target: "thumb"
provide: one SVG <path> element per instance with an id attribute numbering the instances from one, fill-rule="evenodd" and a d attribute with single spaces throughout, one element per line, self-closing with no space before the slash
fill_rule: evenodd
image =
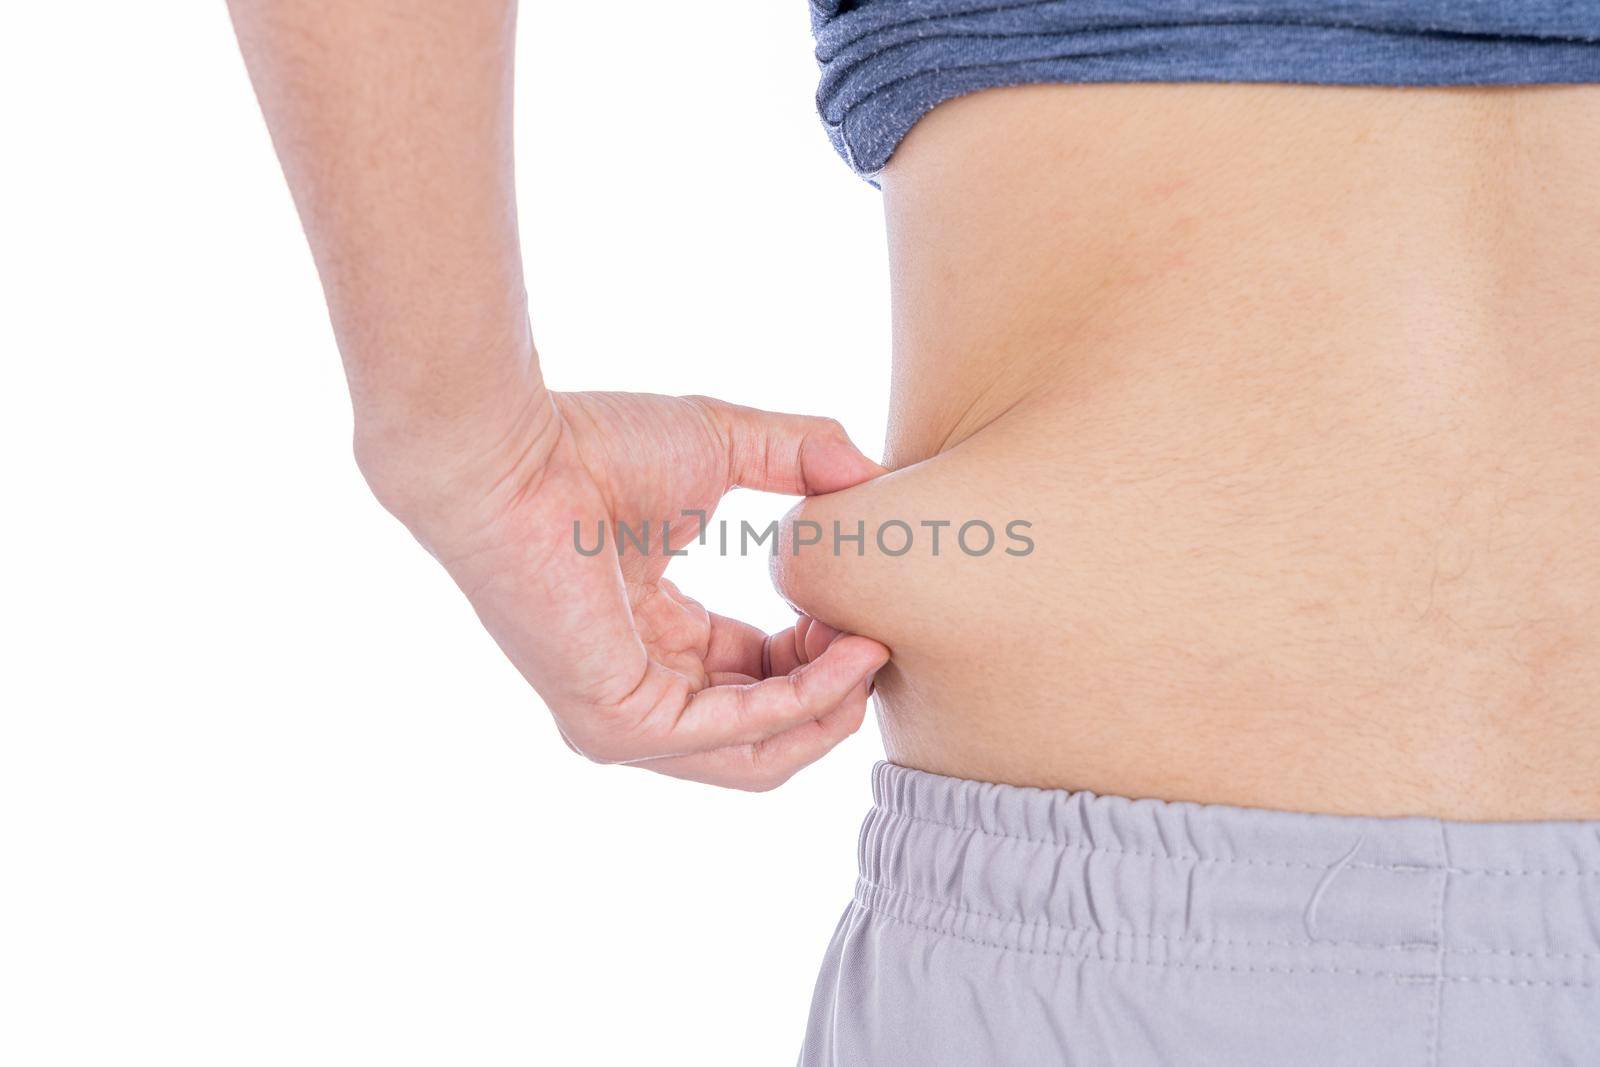
<path id="1" fill-rule="evenodd" d="M 730 485 L 792 495 L 814 495 L 835 492 L 885 474 L 886 469 L 859 451 L 840 423 L 833 419 L 763 411 L 698 396 L 693 400 L 704 405 L 721 431 L 728 448 Z"/>

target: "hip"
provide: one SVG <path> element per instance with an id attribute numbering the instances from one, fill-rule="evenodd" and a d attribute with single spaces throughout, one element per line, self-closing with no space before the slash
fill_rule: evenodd
<path id="1" fill-rule="evenodd" d="M 1600 1046 L 1600 823 L 1504 824 L 1308 815 L 1023 789 L 938 777 L 882 763 L 874 773 L 874 807 L 861 831 L 861 881 L 825 958 L 801 1063 L 1152 1063 L 1459 1064 L 1588 1061 Z"/>
<path id="2" fill-rule="evenodd" d="M 1218 400 L 1196 413 L 1156 412 L 1129 399 L 1039 393 L 946 451 L 852 490 L 804 501 L 796 515 L 815 523 L 820 543 L 779 552 L 776 578 L 794 604 L 838 627 L 881 639 L 894 653 L 879 681 L 880 717 L 890 759 L 925 771 L 1010 784 L 1293 810 L 1484 819 L 1572 818 L 1600 816 L 1600 546 L 1587 517 L 1600 514 L 1600 447 L 1587 416 L 1550 404 L 1516 417 L 1459 415 L 1453 428 L 1425 430 L 1374 405 L 1297 404 L 1289 390 L 1228 408 Z M 1156 392 L 1187 395 L 1150 377 Z"/>

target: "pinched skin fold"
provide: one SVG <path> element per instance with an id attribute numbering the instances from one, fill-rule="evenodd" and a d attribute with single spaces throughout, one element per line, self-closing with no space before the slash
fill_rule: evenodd
<path id="1" fill-rule="evenodd" d="M 793 604 L 839 628 L 879 638 L 894 652 L 877 685 L 888 757 L 910 767 L 966 779 L 1290 810 L 1486 819 L 1600 817 L 1600 548 L 1591 526 L 1600 509 L 1600 206 L 1600 89 L 1405 91 L 1284 86 L 1031 86 L 980 93 L 941 106 L 920 121 L 882 175 L 890 247 L 895 349 L 886 477 L 801 503 L 794 518 L 869 531 L 866 552 L 780 549 L 773 575 Z M 1028 556 L 875 552 L 870 533 L 886 521 L 1031 521 Z"/>

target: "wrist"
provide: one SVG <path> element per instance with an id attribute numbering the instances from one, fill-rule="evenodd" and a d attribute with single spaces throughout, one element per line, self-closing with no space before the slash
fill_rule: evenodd
<path id="1" fill-rule="evenodd" d="M 445 414 L 427 405 L 356 406 L 353 445 L 357 465 L 377 500 L 427 544 L 451 528 L 478 523 L 486 513 L 494 511 L 497 494 L 516 491 L 538 472 L 553 450 L 559 423 L 552 395 L 535 374 L 534 378 L 494 392 L 478 404 Z"/>

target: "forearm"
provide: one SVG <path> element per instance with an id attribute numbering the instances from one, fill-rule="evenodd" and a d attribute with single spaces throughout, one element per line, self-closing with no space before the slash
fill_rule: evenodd
<path id="1" fill-rule="evenodd" d="M 357 456 L 369 478 L 401 494 L 419 455 L 435 455 L 444 465 L 481 445 L 485 432 L 526 421 L 545 405 L 527 320 L 516 218 L 512 141 L 515 0 L 229 0 L 241 47 L 319 271 L 352 393 Z"/>

